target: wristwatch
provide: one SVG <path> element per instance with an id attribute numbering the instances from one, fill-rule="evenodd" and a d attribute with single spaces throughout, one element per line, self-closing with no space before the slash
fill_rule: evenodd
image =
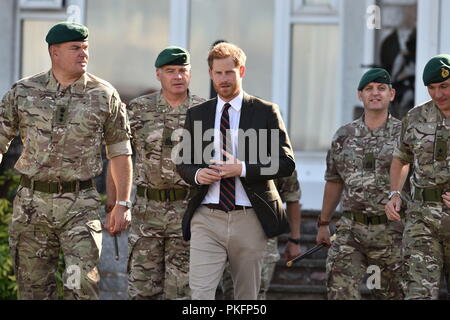
<path id="1" fill-rule="evenodd" d="M 297 245 L 301 244 L 300 243 L 300 238 L 293 238 L 289 237 L 288 240 L 288 241 L 293 243 Z"/>
<path id="2" fill-rule="evenodd" d="M 330 221 L 322 221 L 320 216 L 319 215 L 317 222 L 317 228 L 319 228 L 321 226 L 326 226 L 330 225 Z"/>
<path id="3" fill-rule="evenodd" d="M 119 205 L 123 206 L 129 209 L 133 208 L 132 207 L 132 203 L 129 201 L 116 201 L 116 204 Z"/>
<path id="4" fill-rule="evenodd" d="M 401 196 L 401 192 L 397 190 L 393 191 L 390 191 L 388 195 L 388 199 L 391 200 L 392 197 L 397 194 Z"/>

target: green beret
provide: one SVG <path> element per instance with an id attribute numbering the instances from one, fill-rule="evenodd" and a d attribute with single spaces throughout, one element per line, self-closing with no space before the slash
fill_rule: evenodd
<path id="1" fill-rule="evenodd" d="M 69 22 L 60 22 L 52 27 L 49 31 L 46 37 L 46 42 L 50 45 L 67 42 L 74 41 L 85 41 L 88 37 L 88 28 L 83 25 L 75 23 Z"/>
<path id="2" fill-rule="evenodd" d="M 392 84 L 391 78 L 389 74 L 385 69 L 379 68 L 373 68 L 375 69 L 371 69 L 364 74 L 361 79 L 358 88 L 359 91 L 363 90 L 366 85 L 372 82 L 379 83 Z"/>
<path id="3" fill-rule="evenodd" d="M 158 56 L 155 62 L 155 68 L 159 68 L 166 65 L 186 65 L 190 64 L 190 56 L 187 50 L 180 47 L 175 46 L 171 46 L 164 49 Z"/>
<path id="4" fill-rule="evenodd" d="M 442 54 L 434 57 L 429 61 L 425 67 L 423 75 L 423 81 L 425 86 L 435 83 L 439 83 L 444 81 L 450 78 L 450 55 L 446 54 Z"/>

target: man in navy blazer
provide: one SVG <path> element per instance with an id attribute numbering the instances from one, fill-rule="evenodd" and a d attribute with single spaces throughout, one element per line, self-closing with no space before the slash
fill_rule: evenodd
<path id="1" fill-rule="evenodd" d="M 188 110 L 185 123 L 185 134 L 180 155 L 182 159 L 177 166 L 178 171 L 184 180 L 197 188 L 197 192 L 190 202 L 183 218 L 183 235 L 186 240 L 190 240 L 190 285 L 192 292 L 192 299 L 214 299 L 216 289 L 228 259 L 235 289 L 234 295 L 237 300 L 256 300 L 260 284 L 260 270 L 267 239 L 287 232 L 289 228 L 287 217 L 273 179 L 291 175 L 295 168 L 295 163 L 291 144 L 277 105 L 246 94 L 242 89 L 242 79 L 245 73 L 246 54 L 238 47 L 229 43 L 219 43 L 210 50 L 208 58 L 211 78 L 218 97 Z"/>

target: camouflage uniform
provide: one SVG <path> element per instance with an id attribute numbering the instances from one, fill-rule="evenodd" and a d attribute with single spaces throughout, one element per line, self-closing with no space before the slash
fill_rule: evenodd
<path id="1" fill-rule="evenodd" d="M 444 116 L 434 102 L 430 101 L 422 105 L 412 109 L 404 119 L 399 146 L 395 151 L 394 156 L 403 162 L 412 164 L 413 173 L 411 177 L 412 193 L 412 199 L 408 204 L 407 216 L 403 241 L 406 284 L 406 299 L 438 299 L 441 273 L 444 265 L 447 269 L 450 265 L 450 209 L 442 202 L 441 194 L 450 191 L 450 118 Z"/>
<path id="2" fill-rule="evenodd" d="M 364 124 L 364 116 L 359 119 L 340 128 L 334 136 L 331 147 L 327 156 L 327 170 L 325 176 L 326 181 L 343 183 L 344 187 L 342 208 L 346 212 L 352 212 L 361 217 L 373 219 L 386 218 L 384 210 L 389 190 L 390 180 L 389 174 L 392 154 L 401 129 L 401 122 L 389 116 L 387 123 L 382 127 L 372 131 Z M 344 216 L 337 223 L 336 239 L 329 250 L 326 264 L 328 299 L 361 299 L 359 285 L 366 273 L 368 266 L 374 265 L 379 267 L 381 272 L 381 289 L 372 291 L 376 298 L 391 299 L 402 299 L 402 293 L 400 280 L 402 275 L 401 260 L 401 243 L 403 227 L 402 222 L 393 222 L 381 224 L 367 224 L 358 222 Z"/>
<path id="3" fill-rule="evenodd" d="M 0 105 L 0 152 L 5 153 L 11 141 L 19 130 L 24 149 L 14 168 L 36 186 L 40 183 L 78 181 L 87 181 L 102 173 L 101 146 L 106 141 L 108 158 L 131 153 L 130 136 L 125 106 L 121 102 L 117 91 L 108 83 L 89 74 L 85 74 L 77 81 L 65 89 L 58 84 L 51 71 L 20 80 L 4 97 Z M 100 204 L 99 194 L 93 187 L 73 192 L 44 192 L 20 185 L 14 203 L 12 220 L 9 227 L 10 245 L 18 287 L 19 299 L 56 299 L 55 275 L 60 248 L 64 255 L 66 269 L 64 275 L 65 299 L 98 299 L 98 288 L 99 276 L 96 266 L 99 261 L 102 239 L 98 208 Z"/>
<path id="4" fill-rule="evenodd" d="M 189 243 L 183 240 L 181 230 L 182 217 L 189 201 L 190 193 L 180 200 L 163 201 L 153 200 L 138 194 L 133 205 L 132 213 L 133 217 L 129 234 L 129 257 L 128 261 L 129 283 L 129 299 L 181 299 L 190 297 L 188 278 L 189 256 Z M 190 94 L 183 104 L 177 108 L 172 108 L 163 97 L 162 93 L 158 92 L 132 100 L 128 108 L 132 135 L 132 143 L 136 153 L 135 174 L 134 183 L 140 187 L 161 190 L 189 190 L 189 185 L 179 176 L 171 159 L 172 148 L 178 142 L 171 139 L 174 130 L 183 128 L 187 109 L 206 100 Z"/>
<path id="5" fill-rule="evenodd" d="M 275 268 L 280 256 L 278 249 L 278 237 L 268 238 L 266 253 L 263 259 L 261 274 L 261 286 L 258 295 L 258 300 L 266 300 L 266 293 L 268 292 Z M 290 177 L 279 178 L 275 180 L 275 184 L 283 202 L 298 202 L 301 198 L 301 192 L 296 169 Z M 233 288 L 233 284 L 229 268 L 227 263 L 222 280 L 222 289 L 224 300 L 234 300 Z"/>

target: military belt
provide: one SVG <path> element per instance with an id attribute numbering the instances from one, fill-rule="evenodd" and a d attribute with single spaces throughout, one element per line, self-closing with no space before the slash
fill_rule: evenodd
<path id="1" fill-rule="evenodd" d="M 58 182 L 35 181 L 27 177 L 22 175 L 21 178 L 20 185 L 26 188 L 32 189 L 33 191 L 37 191 L 46 193 L 57 194 L 79 192 L 77 191 L 93 188 L 95 185 L 93 180 L 80 181 Z"/>
<path id="2" fill-rule="evenodd" d="M 140 197 L 145 197 L 149 200 L 162 201 L 175 201 L 182 200 L 186 199 L 190 192 L 190 188 L 168 189 L 154 189 L 148 188 L 141 186 L 137 186 L 137 195 L 142 196 Z"/>
<path id="3" fill-rule="evenodd" d="M 429 188 L 425 189 L 423 188 L 419 188 L 415 187 L 414 190 L 413 195 L 413 199 L 418 201 L 435 202 L 442 202 L 442 195 L 446 193 L 446 189 L 438 188 L 433 189 Z"/>
<path id="4" fill-rule="evenodd" d="M 388 223 L 389 221 L 386 215 L 374 216 L 368 217 L 370 216 L 368 216 L 362 212 L 358 211 L 343 211 L 343 216 L 349 219 L 362 224 L 369 225 L 379 225 Z M 405 212 L 402 211 L 399 213 L 401 218 L 405 218 Z"/>

